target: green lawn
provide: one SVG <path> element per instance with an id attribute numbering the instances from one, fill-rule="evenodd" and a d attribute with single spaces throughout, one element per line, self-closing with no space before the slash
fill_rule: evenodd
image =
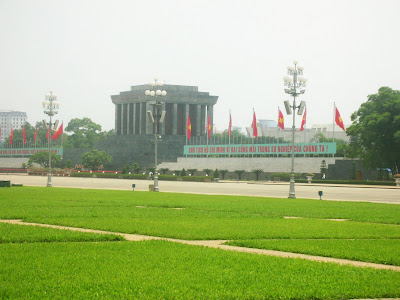
<path id="1" fill-rule="evenodd" d="M 0 298 L 37 299 L 71 298 L 80 299 L 106 298 L 115 299 L 133 298 L 138 299 L 289 299 L 340 299 L 390 297 L 400 297 L 400 272 L 384 271 L 329 264 L 240 253 L 159 241 L 146 242 L 54 243 L 6 244 L 0 245 L 0 263 L 2 267 L 0 274 Z"/>
<path id="2" fill-rule="evenodd" d="M 100 234 L 88 233 L 73 231 L 48 228 L 33 226 L 25 226 L 12 224 L 0 223 L 0 244 L 9 243 L 24 243 L 47 242 L 73 242 L 96 241 L 119 241 L 124 240 L 121 236 L 106 234 Z"/>
<path id="3" fill-rule="evenodd" d="M 228 242 L 227 244 L 236 246 L 283 251 L 288 252 L 301 253 L 313 255 L 340 258 L 377 263 L 400 266 L 400 239 L 382 239 L 376 240 L 356 239 L 352 240 L 330 239 L 312 239 L 300 240 L 296 239 L 284 240 L 255 240 L 241 240 Z"/>
<path id="4" fill-rule="evenodd" d="M 23 219 L 27 221 L 115 231 L 184 239 L 243 239 L 336 238 L 400 238 L 400 226 L 394 226 L 382 223 L 400 224 L 400 210 L 398 205 L 367 203 L 355 203 L 298 199 L 287 199 L 229 196 L 220 196 L 141 192 L 70 189 L 55 188 L 51 189 L 39 188 L 14 189 L 0 189 L 0 218 Z M 339 222 L 323 220 L 327 218 L 347 218 L 355 221 Z M 283 216 L 296 216 L 310 219 L 284 219 Z"/>
<path id="5" fill-rule="evenodd" d="M 338 299 L 400 297 L 400 272 L 359 268 L 339 265 L 232 252 L 195 246 L 182 245 L 161 241 L 135 242 L 117 241 L 120 237 L 72 232 L 54 229 L 4 224 L 0 224 L 0 298 L 68 298 L 72 295 L 76 298 L 184 298 L 207 299 L 214 298 L 255 299 Z M 0 219 L 21 219 L 25 221 L 185 239 L 228 239 L 241 246 L 265 248 L 399 265 L 400 205 L 310 200 L 231 196 L 220 196 L 162 193 L 52 188 L 0 188 Z M 303 219 L 285 219 L 284 216 L 295 216 Z M 350 219 L 344 222 L 326 220 L 331 219 Z"/>

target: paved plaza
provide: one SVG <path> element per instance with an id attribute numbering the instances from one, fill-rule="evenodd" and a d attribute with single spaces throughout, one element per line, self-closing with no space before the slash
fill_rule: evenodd
<path id="1" fill-rule="evenodd" d="M 200 182 L 195 182 L 159 181 L 159 186 L 160 192 L 194 193 L 203 194 L 236 195 L 288 198 L 289 188 L 289 183 L 257 182 L 245 182 L 227 181 L 206 183 Z M 318 191 L 323 191 L 322 200 L 351 201 L 358 201 L 384 203 L 400 204 L 400 188 L 396 187 L 357 186 L 353 185 L 309 184 L 298 184 L 296 186 L 296 197 L 300 198 L 319 199 Z M 63 177 L 52 176 L 52 181 L 53 187 L 85 188 L 96 189 L 125 190 L 132 190 L 132 184 L 136 184 L 135 191 L 149 191 L 149 185 L 154 181 L 146 180 L 139 180 L 117 179 L 93 178 Z M 47 176 L 29 176 L 25 174 L 0 174 L 0 180 L 11 180 L 11 183 L 21 183 L 26 186 L 46 186 L 47 180 Z"/>

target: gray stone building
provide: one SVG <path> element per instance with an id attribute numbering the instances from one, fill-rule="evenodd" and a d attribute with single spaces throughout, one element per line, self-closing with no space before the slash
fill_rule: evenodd
<path id="1" fill-rule="evenodd" d="M 187 117 L 190 117 L 192 130 L 191 132 L 192 136 L 203 136 L 206 132 L 207 115 L 210 115 L 211 127 L 213 123 L 213 107 L 218 100 L 218 96 L 212 96 L 207 92 L 199 92 L 197 86 L 186 86 L 165 84 L 158 88 L 166 91 L 168 95 L 158 98 L 163 102 L 162 109 L 166 111 L 165 119 L 163 123 L 158 123 L 158 134 L 166 136 L 186 135 L 186 127 Z M 153 115 L 156 115 L 155 107 L 149 103 L 155 98 L 145 95 L 145 90 L 155 90 L 152 85 L 142 85 L 132 86 L 130 91 L 126 91 L 122 92 L 118 95 L 111 96 L 112 101 L 115 105 L 115 130 L 117 135 L 136 135 L 153 134 L 153 124 L 146 112 L 153 109 Z"/>
<path id="2" fill-rule="evenodd" d="M 113 158 L 112 163 L 105 168 L 119 171 L 128 163 L 136 162 L 144 168 L 154 167 L 154 152 L 155 152 L 153 123 L 147 113 L 148 110 L 153 110 L 153 116 L 156 116 L 155 107 L 149 103 L 155 98 L 144 94 L 146 90 L 155 90 L 153 86 L 149 85 L 132 86 L 130 91 L 125 91 L 117 95 L 112 95 L 111 99 L 115 106 L 115 129 L 116 135 L 108 137 L 109 138 L 94 145 L 97 149 L 108 152 Z M 183 148 L 186 143 L 186 133 L 187 117 L 190 116 L 192 130 L 191 131 L 192 137 L 202 136 L 206 134 L 207 112 L 210 117 L 211 127 L 213 123 L 213 107 L 218 100 L 218 96 L 210 96 L 208 92 L 199 92 L 197 86 L 164 85 L 157 89 L 166 90 L 167 95 L 156 99 L 164 102 L 162 109 L 166 111 L 164 122 L 157 124 L 158 133 L 162 136 L 158 143 L 158 162 L 173 162 L 183 155 Z M 81 163 L 81 154 L 91 149 L 64 149 L 64 161 L 70 159 L 74 164 Z"/>

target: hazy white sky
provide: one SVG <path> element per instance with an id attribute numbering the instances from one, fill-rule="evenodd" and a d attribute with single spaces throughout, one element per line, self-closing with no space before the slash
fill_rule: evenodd
<path id="1" fill-rule="evenodd" d="M 307 100 L 308 114 L 307 125 L 332 122 L 333 101 L 335 101 L 345 123 L 350 124 L 350 115 L 367 99 L 367 95 L 374 93 L 383 85 L 400 90 L 400 42 L 398 14 L 400 10 L 400 0 L 306 0 L 300 1 L 170 0 L 136 1 L 74 0 L 0 0 L 0 109 L 27 111 L 30 124 L 45 118 L 41 105 L 45 94 L 51 89 L 58 95 L 61 106 L 59 116 L 66 124 L 71 118 L 88 116 L 108 130 L 114 128 L 114 107 L 109 96 L 129 90 L 129 86 L 148 83 L 155 77 L 170 84 L 195 85 L 201 90 L 220 97 L 214 112 L 214 122 L 218 130 L 227 128 L 230 108 L 234 126 L 251 126 L 253 106 L 259 119 L 277 119 L 277 106 L 284 110 L 283 101 L 290 98 L 284 93 L 283 78 L 286 74 L 286 67 L 296 59 L 304 68 L 304 77 L 308 78 L 307 90 L 301 100 Z M 291 126 L 291 118 L 285 115 L 285 127 Z M 297 127 L 301 120 L 297 117 Z"/>

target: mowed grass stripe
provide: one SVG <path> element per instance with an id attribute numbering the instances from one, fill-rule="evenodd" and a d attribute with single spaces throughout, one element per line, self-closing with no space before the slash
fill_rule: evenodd
<path id="1" fill-rule="evenodd" d="M 328 257 L 338 258 L 382 264 L 400 266 L 400 239 L 358 240 L 343 240 L 337 239 L 331 240 L 327 239 L 319 240 L 309 240 L 311 239 L 301 240 L 297 239 L 291 240 L 248 240 L 230 241 L 226 243 L 228 245 L 281 251 Z"/>
<path id="2" fill-rule="evenodd" d="M 2 223 L 0 221 L 0 244 L 9 243 L 27 243 L 50 242 L 80 242 L 97 241 L 121 241 L 125 239 L 121 236 L 109 234 L 100 234 L 71 231 L 35 226 L 23 226 L 19 225 Z"/>
<path id="3" fill-rule="evenodd" d="M 74 208 L 89 208 L 94 215 L 98 215 L 101 208 L 104 216 L 112 215 L 116 213 L 131 212 L 139 206 L 145 207 L 140 210 L 145 211 L 152 208 L 157 209 L 163 214 L 164 209 L 173 213 L 187 215 L 206 213 L 211 214 L 226 213 L 231 216 L 238 215 L 258 215 L 271 218 L 281 218 L 285 216 L 325 219 L 348 219 L 361 222 L 400 224 L 400 205 L 355 202 L 309 200 L 305 199 L 267 198 L 239 196 L 211 195 L 165 193 L 133 192 L 127 191 L 93 190 L 58 188 L 48 189 L 40 187 L 24 187 L 20 189 L 0 189 L 0 200 L 3 205 L 0 210 L 0 218 L 5 218 L 5 214 L 29 213 L 31 217 L 39 217 L 44 208 L 51 210 L 53 214 L 57 213 L 61 215 L 75 215 Z M 177 207 L 186 209 L 180 210 L 168 210 Z M 11 216 L 7 218 L 19 218 Z"/>
<path id="4" fill-rule="evenodd" d="M 73 297 L 78 298 L 109 298 L 222 299 L 332 299 L 400 297 L 400 272 L 395 272 L 325 264 L 294 259 L 287 259 L 232 252 L 160 241 L 146 241 L 148 242 L 86 243 L 0 244 L 0 264 L 2 265 L 0 293 L 0 298 L 48 299 Z"/>
<path id="5" fill-rule="evenodd" d="M 145 235 L 183 239 L 203 239 L 234 240 L 276 238 L 282 239 L 299 238 L 374 238 L 385 238 L 396 239 L 400 238 L 400 226 L 391 224 L 380 224 L 360 221 L 368 216 L 377 216 L 376 212 L 385 213 L 396 225 L 400 220 L 399 205 L 367 203 L 349 203 L 311 200 L 266 198 L 155 193 L 119 191 L 105 191 L 66 189 L 25 188 L 21 189 L 7 189 L 6 193 L 1 189 L 0 218 L 19 219 L 30 222 L 52 224 Z M 322 218 L 344 218 L 358 221 L 334 222 Z M 313 216 L 309 219 L 286 219 L 282 217 L 294 214 L 305 218 Z M 381 217 L 372 217 L 373 222 L 379 222 Z M 329 209 L 338 211 L 333 214 Z M 184 209 L 170 209 L 179 207 Z M 395 218 L 394 211 L 398 213 Z"/>

